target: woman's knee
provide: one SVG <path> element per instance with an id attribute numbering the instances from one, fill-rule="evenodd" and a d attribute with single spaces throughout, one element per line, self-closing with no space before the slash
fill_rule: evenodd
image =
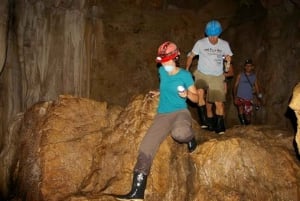
<path id="1" fill-rule="evenodd" d="M 194 134 L 193 133 L 191 126 L 187 125 L 180 125 L 182 126 L 177 126 L 172 130 L 172 134 L 171 134 L 174 139 L 179 142 L 186 142 L 190 141 Z"/>

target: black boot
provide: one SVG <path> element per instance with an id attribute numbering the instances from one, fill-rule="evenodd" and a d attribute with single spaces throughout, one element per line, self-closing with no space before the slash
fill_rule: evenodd
<path id="1" fill-rule="evenodd" d="M 208 117 L 207 120 L 207 127 L 208 125 L 207 129 L 210 131 L 214 131 L 215 129 L 215 118 L 213 117 Z"/>
<path id="2" fill-rule="evenodd" d="M 194 137 L 192 140 L 187 143 L 188 150 L 190 153 L 194 151 L 195 150 L 197 146 L 197 143 Z"/>
<path id="3" fill-rule="evenodd" d="M 146 175 L 142 173 L 134 172 L 132 184 L 131 190 L 128 194 L 124 195 L 119 195 L 115 196 L 117 200 L 121 200 L 126 201 L 126 200 L 137 201 L 142 201 L 144 198 L 144 192 L 146 187 L 147 179 L 147 175 Z"/>
<path id="4" fill-rule="evenodd" d="M 198 114 L 201 127 L 201 128 L 205 128 L 209 127 L 207 125 L 207 121 L 206 106 L 204 105 L 202 106 L 198 106 Z"/>
<path id="5" fill-rule="evenodd" d="M 242 114 L 240 114 L 238 115 L 241 125 L 247 125 L 247 122 L 244 115 Z"/>
<path id="6" fill-rule="evenodd" d="M 225 127 L 224 116 L 222 115 L 217 115 L 216 118 L 216 127 L 215 132 L 219 134 L 224 134 L 225 132 Z"/>
<path id="7" fill-rule="evenodd" d="M 251 115 L 245 115 L 244 113 L 244 117 L 246 125 L 247 125 L 251 124 Z"/>

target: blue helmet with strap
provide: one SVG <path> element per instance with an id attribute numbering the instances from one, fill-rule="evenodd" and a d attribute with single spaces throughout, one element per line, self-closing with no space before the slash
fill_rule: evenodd
<path id="1" fill-rule="evenodd" d="M 208 22 L 205 29 L 205 32 L 207 36 L 219 36 L 221 34 L 222 30 L 221 24 L 216 20 L 212 20 Z"/>

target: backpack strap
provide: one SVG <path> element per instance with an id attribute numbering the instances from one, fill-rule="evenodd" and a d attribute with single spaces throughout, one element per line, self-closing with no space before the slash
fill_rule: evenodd
<path id="1" fill-rule="evenodd" d="M 244 73 L 246 78 L 248 81 L 248 82 L 250 85 L 252 89 L 252 93 L 255 94 L 256 94 L 256 91 L 254 83 L 252 84 L 249 78 L 246 73 Z"/>
<path id="2" fill-rule="evenodd" d="M 254 83 L 253 85 L 250 80 L 249 79 L 249 78 L 245 72 L 244 74 L 247 80 L 251 86 L 252 87 L 254 87 Z"/>

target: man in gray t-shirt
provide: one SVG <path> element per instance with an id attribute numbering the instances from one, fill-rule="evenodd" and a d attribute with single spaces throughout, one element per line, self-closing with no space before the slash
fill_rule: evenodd
<path id="1" fill-rule="evenodd" d="M 224 103 L 226 99 L 226 84 L 224 83 L 225 79 L 224 73 L 228 71 L 231 67 L 230 62 L 233 54 L 227 41 L 220 39 L 219 36 L 221 34 L 222 30 L 221 24 L 215 20 L 208 22 L 205 29 L 205 33 L 207 37 L 201 39 L 196 42 L 192 50 L 188 55 L 186 65 L 186 69 L 189 70 L 193 59 L 197 54 L 199 56 L 198 61 L 197 69 L 194 73 L 195 79 L 195 84 L 199 95 L 198 110 L 201 127 L 213 130 L 218 134 L 222 134 L 225 132 L 224 113 Z M 215 104 L 215 112 L 212 111 L 212 104 Z M 224 70 L 224 59 L 227 65 Z M 215 113 L 216 117 L 213 117 Z"/>

